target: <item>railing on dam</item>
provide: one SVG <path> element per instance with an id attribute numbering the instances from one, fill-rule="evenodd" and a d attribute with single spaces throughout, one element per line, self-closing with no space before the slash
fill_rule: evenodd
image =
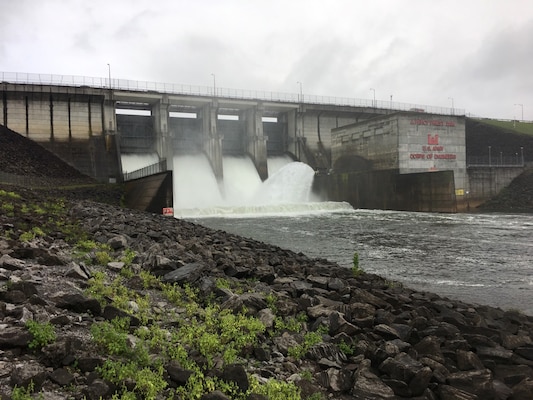
<path id="1" fill-rule="evenodd" d="M 73 86 L 85 86 L 118 90 L 138 91 L 147 92 L 151 91 L 164 93 L 240 99 L 295 103 L 330 105 L 372 108 L 395 111 L 413 111 L 446 115 L 465 115 L 465 109 L 442 107 L 369 99 L 362 99 L 343 97 L 315 95 L 300 93 L 276 92 L 241 89 L 234 89 L 219 87 L 169 83 L 164 83 L 129 80 L 125 79 L 46 74 L 13 72 L 0 72 L 1 82 L 48 85 Z"/>
<path id="2" fill-rule="evenodd" d="M 128 181 L 141 178 L 159 173 L 167 171 L 166 165 L 166 159 L 163 159 L 158 162 L 154 164 L 145 167 L 131 172 L 127 172 L 123 174 L 124 181 Z"/>
<path id="3" fill-rule="evenodd" d="M 515 156 L 494 156 L 489 158 L 489 156 L 476 156 L 468 157 L 467 162 L 467 167 L 485 167 L 489 168 L 494 167 L 525 167 L 525 162 L 523 156 L 517 153 Z"/>

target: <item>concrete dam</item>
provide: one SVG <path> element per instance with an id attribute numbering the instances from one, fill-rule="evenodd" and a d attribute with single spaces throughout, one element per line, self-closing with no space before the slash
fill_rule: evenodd
<path id="1" fill-rule="evenodd" d="M 3 74 L 0 123 L 26 137 L 37 142 L 82 172 L 103 182 L 128 182 L 132 199 L 141 197 L 144 192 L 151 192 L 150 199 L 135 205 L 139 208 L 157 210 L 172 203 L 172 182 L 168 174 L 194 172 L 195 166 L 187 163 L 177 166 L 175 159 L 193 155 L 204 157 L 216 180 L 223 181 L 228 169 L 224 160 L 232 157 L 248 159 L 262 182 L 269 177 L 269 160 L 287 158 L 307 164 L 314 173 L 314 191 L 324 199 L 349 201 L 354 207 L 404 209 L 420 211 L 456 211 L 476 196 L 470 189 L 466 160 L 464 111 L 371 100 L 324 98 L 294 94 L 233 91 L 229 89 L 156 84 L 130 81 L 72 77 L 56 82 L 58 76 L 48 76 L 48 82 L 33 82 L 34 76 L 14 77 Z M 152 154 L 155 162 L 140 172 L 124 174 L 122 162 L 123 157 Z"/>

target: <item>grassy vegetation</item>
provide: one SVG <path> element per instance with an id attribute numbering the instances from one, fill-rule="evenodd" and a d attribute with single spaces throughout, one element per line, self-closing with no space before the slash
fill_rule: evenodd
<path id="1" fill-rule="evenodd" d="M 246 314 L 246 308 L 236 313 L 206 299 L 200 299 L 198 290 L 188 285 L 166 284 L 144 271 L 141 276 L 145 288 L 150 288 L 152 292 L 142 295 L 126 287 L 125 277 L 120 275 L 110 282 L 105 272 L 99 271 L 91 279 L 86 293 L 104 303 L 111 300 L 112 304 L 131 314 L 143 322 L 142 326 L 132 331 L 129 319 L 119 318 L 94 324 L 91 330 L 93 338 L 103 353 L 113 355 L 99 370 L 103 377 L 121 387 L 118 394 L 124 398 L 130 395 L 150 399 L 156 398 L 166 387 L 163 366 L 170 362 L 175 362 L 192 373 L 185 386 L 170 391 L 169 398 L 198 399 L 204 394 L 217 389 L 234 399 L 244 399 L 251 393 L 267 394 L 272 399 L 300 399 L 298 388 L 291 383 L 271 380 L 266 384 L 261 384 L 250 377 L 252 384 L 247 393 L 241 392 L 231 383 L 208 375 L 208 371 L 214 368 L 222 368 L 226 365 L 242 363 L 266 328 L 257 318 Z M 151 305 L 157 300 L 151 296 L 161 293 L 174 306 L 173 311 L 158 314 L 154 313 Z M 315 332 L 308 332 L 302 345 L 294 348 L 292 356 L 299 357 L 312 345 L 322 340 Z M 134 380 L 136 384 L 132 390 L 123 388 L 126 378 Z M 301 327 L 301 323 L 286 322 L 284 326 Z M 131 310 L 131 300 L 140 306 Z M 132 346 L 131 334 L 136 345 Z M 231 286 L 227 280 L 224 285 Z"/>
<path id="2" fill-rule="evenodd" d="M 477 119 L 478 121 L 483 123 L 489 125 L 504 129 L 506 130 L 524 134 L 533 135 L 533 122 L 518 121 L 489 119 Z"/>
<path id="3" fill-rule="evenodd" d="M 32 335 L 32 339 L 29 343 L 28 347 L 31 349 L 39 349 L 48 344 L 53 343 L 56 339 L 56 335 L 54 327 L 51 323 L 47 322 L 42 323 L 32 320 L 28 320 L 25 325 L 28 330 Z"/>
<path id="4" fill-rule="evenodd" d="M 252 393 L 266 395 L 270 400 L 301 400 L 300 389 L 293 383 L 275 379 L 263 380 L 249 375 L 250 388 L 244 392 L 235 385 L 213 375 L 212 370 L 222 370 L 225 366 L 237 364 L 246 365 L 253 356 L 253 347 L 261 345 L 260 338 L 271 339 L 286 332 L 293 332 L 301 339 L 299 344 L 288 349 L 288 354 L 294 361 L 305 356 L 310 348 L 323 340 L 324 327 L 310 332 L 305 313 L 295 316 L 279 316 L 277 306 L 278 299 L 274 293 L 261 293 L 267 305 L 276 316 L 272 327 L 268 328 L 244 307 L 239 310 L 224 309 L 210 297 L 200 296 L 198 289 L 188 284 L 183 285 L 164 283 L 146 270 L 135 274 L 130 267 L 137 255 L 132 249 L 115 250 L 106 244 L 98 242 L 81 229 L 81 225 L 67 216 L 65 201 L 42 199 L 30 203 L 14 192 L 0 191 L 0 208 L 10 213 L 14 226 L 0 235 L 21 241 L 58 235 L 70 245 L 73 258 L 92 266 L 92 274 L 85 291 L 86 295 L 96 299 L 104 306 L 110 304 L 126 312 L 130 317 L 92 323 L 90 331 L 91 337 L 99 352 L 106 361 L 97 370 L 103 378 L 113 383 L 117 389 L 112 399 L 170 399 L 195 400 L 214 390 L 219 390 L 234 400 L 244 400 Z M 33 338 L 30 344 L 30 349 L 37 350 L 57 340 L 53 325 L 47 322 L 28 321 L 26 326 Z M 169 389 L 165 369 L 169 363 L 175 363 L 192 374 L 184 386 Z M 248 282 L 227 278 L 219 278 L 215 285 L 220 289 L 228 289 L 237 294 L 249 290 Z M 15 388 L 12 398 L 25 399 L 33 392 L 33 388 Z M 119 274 L 108 271 L 107 264 L 112 261 L 122 261 L 124 265 Z M 140 279 L 143 285 L 130 287 L 129 279 Z M 132 318 L 139 320 L 141 325 L 131 325 Z M 343 351 L 349 352 L 348 346 L 341 345 Z M 358 259 L 354 257 L 354 267 L 358 267 Z M 315 394 L 312 399 L 320 399 L 319 394 Z"/>

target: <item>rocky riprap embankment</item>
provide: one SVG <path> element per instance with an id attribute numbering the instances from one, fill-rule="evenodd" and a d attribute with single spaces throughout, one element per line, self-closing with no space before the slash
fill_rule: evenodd
<path id="1" fill-rule="evenodd" d="M 129 248 L 138 254 L 130 268 L 135 274 L 125 275 L 124 286 L 143 296 L 150 295 L 157 299 L 151 306 L 150 315 L 183 314 L 186 310 L 177 308 L 154 289 L 144 288 L 139 279 L 140 271 L 149 271 L 166 282 L 191 285 L 200 295 L 221 307 L 239 312 L 245 307 L 247 315 L 257 317 L 266 327 L 256 343 L 242 351 L 237 362 L 227 366 L 220 358 L 210 366 L 191 348 L 189 356 L 205 367 L 205 375 L 233 382 L 243 391 L 249 386 L 252 375 L 262 382 L 270 378 L 293 383 L 300 388 L 302 399 L 491 399 L 533 399 L 533 318 L 517 312 L 461 303 L 429 293 L 413 291 L 365 272 L 355 277 L 353 272 L 322 259 L 314 259 L 269 245 L 182 221 L 88 201 L 66 203 L 71 219 L 79 221 L 91 239 L 109 245 L 117 256 Z M 61 232 L 52 232 L 26 242 L 17 239 L 29 226 L 45 222 L 46 216 L 4 215 L 0 217 L 0 388 L 1 399 L 9 399 L 14 387 L 24 387 L 33 382 L 34 390 L 45 399 L 109 399 L 120 386 L 101 378 L 97 368 L 116 356 L 105 353 L 92 339 L 91 326 L 118 316 L 131 315 L 131 333 L 140 326 L 135 317 L 138 305 L 131 301 L 124 311 L 107 299 L 107 304 L 101 304 L 86 293 L 90 278 L 96 271 L 105 271 L 109 283 L 120 274 L 124 264 L 90 265 L 79 260 Z M 166 399 L 173 388 L 183 386 L 192 372 L 178 363 L 163 359 L 163 375 L 168 387 L 154 398 Z M 33 338 L 25 326 L 29 320 L 52 323 L 56 333 L 56 340 L 40 349 L 28 348 Z M 297 358 L 289 350 L 304 343 L 306 331 L 323 332 L 320 342 L 310 346 Z M 276 318 L 304 320 L 302 330 L 275 329 Z M 27 204 L 39 200 L 39 193 L 16 190 Z M 217 391 L 203 395 L 202 399 L 229 399 L 223 393 Z M 136 383 L 125 377 L 123 386 L 135 391 Z M 221 278 L 230 284 L 224 289 L 215 283 Z M 250 395 L 248 399 L 267 399 L 265 395 Z M 152 348 L 151 358 L 159 357 Z M 132 347 L 136 339 L 130 334 Z"/>

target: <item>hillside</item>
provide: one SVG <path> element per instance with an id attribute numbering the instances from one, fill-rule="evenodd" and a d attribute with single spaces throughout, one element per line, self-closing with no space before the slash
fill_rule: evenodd
<path id="1" fill-rule="evenodd" d="M 492 155 L 496 157 L 501 153 L 504 158 L 516 155 L 520 158 L 523 150 L 525 164 L 533 165 L 533 135 L 514 130 L 511 122 L 501 123 L 497 121 L 466 118 L 466 137 L 467 159 L 471 157 L 488 157 L 488 147 L 491 146 Z M 514 179 L 512 183 L 494 198 L 481 205 L 478 210 L 483 211 L 506 212 L 533 212 L 533 174 L 530 168 Z M 528 127 L 522 127 L 522 132 L 532 130 L 533 124 L 521 124 Z"/>
<path id="2" fill-rule="evenodd" d="M 46 186 L 35 190 L 0 183 L 0 375 L 0 399 L 21 400 L 36 398 L 55 400 L 166 400 L 294 400 L 503 399 L 524 400 L 533 398 L 533 317 L 521 313 L 455 301 L 425 292 L 418 292 L 360 270 L 356 259 L 351 270 L 322 259 L 313 259 L 284 249 L 180 220 L 97 202 L 101 191 L 97 185 L 79 185 L 61 189 Z M 32 146 L 31 153 L 17 153 L 19 170 L 53 179 L 46 163 L 60 163 L 51 154 Z M 21 140 L 4 131 L 4 144 L 15 146 Z M 57 170 L 58 175 L 84 179 L 73 172 Z M 38 165 L 47 170 L 33 170 Z"/>
<path id="3" fill-rule="evenodd" d="M 500 153 L 505 157 L 521 156 L 522 148 L 525 162 L 533 162 L 533 135 L 519 132 L 506 125 L 500 126 L 490 123 L 485 120 L 479 120 L 470 118 L 466 118 L 466 145 L 467 159 L 471 157 L 488 157 L 488 147 L 491 146 L 492 157 L 497 158 Z"/>

